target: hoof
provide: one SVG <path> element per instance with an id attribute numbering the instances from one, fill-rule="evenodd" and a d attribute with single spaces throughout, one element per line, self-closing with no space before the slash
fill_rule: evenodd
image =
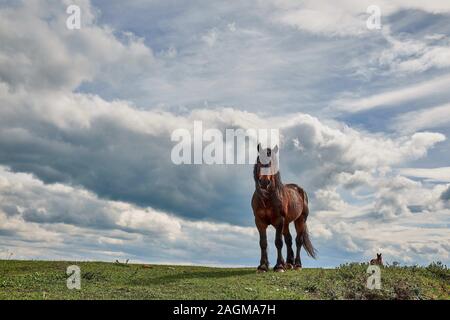
<path id="1" fill-rule="evenodd" d="M 268 266 L 264 265 L 260 265 L 259 267 L 258 265 L 257 272 L 258 273 L 263 273 L 268 271 Z"/>
<path id="2" fill-rule="evenodd" d="M 275 266 L 274 269 L 275 272 L 284 272 L 285 270 L 285 268 L 283 264 L 279 264 Z"/>
<path id="3" fill-rule="evenodd" d="M 296 270 L 301 270 L 302 268 L 302 266 L 297 264 L 294 266 L 295 271 Z"/>
<path id="4" fill-rule="evenodd" d="M 256 272 L 259 273 L 263 273 L 267 272 L 267 270 L 261 269 L 258 268 Z"/>
<path id="5" fill-rule="evenodd" d="M 288 270 L 292 270 L 294 268 L 292 264 L 288 263 L 285 264 L 285 269 Z"/>

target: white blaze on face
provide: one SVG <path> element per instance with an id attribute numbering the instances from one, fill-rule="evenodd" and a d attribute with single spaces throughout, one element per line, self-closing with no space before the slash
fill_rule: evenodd
<path id="1" fill-rule="evenodd" d="M 267 149 L 262 150 L 259 155 L 260 159 L 260 162 L 264 165 L 270 164 L 271 165 L 266 167 L 262 166 L 261 169 L 260 174 L 263 175 L 274 175 L 278 173 L 279 169 L 279 165 L 278 148 L 276 145 L 275 147 L 271 152 L 270 158 L 267 154 Z"/>

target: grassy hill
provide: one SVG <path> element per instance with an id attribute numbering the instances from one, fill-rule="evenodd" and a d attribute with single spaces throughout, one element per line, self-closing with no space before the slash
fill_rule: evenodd
<path id="1" fill-rule="evenodd" d="M 383 267 L 381 273 L 381 290 L 370 290 L 365 287 L 367 277 L 366 270 L 368 265 L 358 264 L 347 264 L 334 269 L 306 269 L 281 273 L 270 272 L 258 275 L 253 268 L 214 268 L 190 266 L 145 265 L 95 262 L 37 261 L 0 260 L 0 299 L 450 299 L 450 271 L 444 266 L 438 263 L 425 267 Z M 68 290 L 66 286 L 66 268 L 74 263 L 81 268 L 81 290 Z"/>

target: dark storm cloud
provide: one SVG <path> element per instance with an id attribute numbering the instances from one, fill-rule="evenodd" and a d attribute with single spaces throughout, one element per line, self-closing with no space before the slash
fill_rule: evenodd
<path id="1" fill-rule="evenodd" d="M 206 127 L 219 128 L 236 127 L 235 123 L 243 122 L 248 114 L 233 110 L 213 111 L 201 111 L 182 117 L 171 114 L 136 110 L 123 103 L 110 104 L 100 99 L 68 95 L 66 105 L 53 98 L 48 104 L 38 101 L 31 105 L 15 105 L 12 112 L 0 111 L 4 116 L 0 121 L 0 163 L 18 172 L 30 172 L 46 183 L 62 183 L 83 187 L 106 199 L 117 200 L 158 209 L 188 218 L 222 221 L 243 225 L 253 224 L 250 201 L 253 190 L 252 169 L 250 165 L 176 165 L 172 163 L 170 153 L 175 143 L 169 140 L 172 130 L 191 124 L 194 119 L 203 120 Z M 405 141 L 380 140 L 375 137 L 367 137 L 354 130 L 341 131 L 324 125 L 317 119 L 306 115 L 298 115 L 290 124 L 283 120 L 278 123 L 268 119 L 266 124 L 271 123 L 282 129 L 284 140 L 281 150 L 281 171 L 284 181 L 299 183 L 309 191 L 338 184 L 339 173 L 353 174 L 358 170 L 366 170 L 374 166 L 387 165 L 423 155 L 428 148 L 443 139 L 441 135 L 423 133 L 411 139 L 399 153 L 396 148 Z M 35 221 L 39 219 L 71 222 L 70 217 L 53 217 L 30 212 L 23 215 L 28 219 Z M 253 115 L 259 126 L 264 127 L 265 120 Z M 102 224 L 93 217 L 85 223 Z M 103 211 L 86 209 L 86 211 L 99 212 Z M 22 115 L 19 122 L 17 114 Z M 36 109 L 45 111 L 40 114 Z"/>
<path id="2" fill-rule="evenodd" d="M 445 200 L 450 200 L 450 186 L 447 190 L 442 193 L 441 198 L 441 199 L 447 201 Z"/>
<path id="3" fill-rule="evenodd" d="M 252 187 L 251 176 L 251 166 L 212 166 L 176 165 L 172 163 L 170 155 L 173 144 L 170 140 L 170 132 L 165 132 L 158 135 L 150 135 L 133 131 L 107 119 L 107 115 L 93 121 L 89 128 L 64 130 L 53 125 L 37 125 L 38 121 L 30 115 L 29 126 L 24 118 L 20 122 L 23 130 L 10 129 L 6 119 L 0 120 L 2 124 L 0 140 L 0 163 L 6 165 L 16 172 L 30 172 L 46 183 L 64 183 L 83 187 L 104 198 L 129 202 L 145 207 L 149 206 L 192 218 L 220 220 L 241 224 L 251 222 L 250 201 Z M 31 213 L 24 215 L 30 219 L 37 219 L 37 215 Z M 220 176 L 225 180 L 216 180 Z"/>
<path id="4" fill-rule="evenodd" d="M 0 60 L 0 105 L 0 163 L 17 172 L 30 172 L 46 183 L 58 182 L 86 188 L 103 198 L 128 202 L 144 207 L 148 206 L 190 218 L 226 221 L 238 224 L 251 224 L 253 220 L 250 207 L 253 185 L 250 166 L 212 166 L 174 165 L 170 159 L 171 143 L 170 135 L 173 130 L 190 124 L 197 118 L 207 121 L 209 116 L 216 119 L 209 124 L 220 129 L 246 126 L 237 124 L 249 116 L 251 121 L 262 122 L 260 117 L 234 110 L 223 112 L 212 111 L 204 117 L 205 109 L 187 116 L 145 112 L 126 102 L 109 102 L 85 93 L 74 94 L 73 90 L 81 85 L 89 86 L 90 81 L 116 79 L 106 87 L 119 91 L 128 91 L 128 84 L 148 87 L 149 83 L 157 85 L 147 92 L 157 96 L 159 89 L 165 95 L 198 98 L 205 90 L 214 95 L 236 96 L 218 89 L 228 88 L 231 82 L 247 95 L 254 97 L 251 88 L 259 87 L 261 74 L 275 76 L 269 79 L 272 84 L 286 75 L 285 69 L 292 69 L 291 65 L 278 62 L 271 65 L 254 62 L 255 57 L 272 62 L 271 55 L 284 54 L 284 47 L 268 52 L 268 57 L 259 57 L 267 51 L 257 49 L 269 45 L 258 40 L 260 35 L 245 29 L 240 30 L 225 24 L 219 29 L 197 30 L 199 36 L 192 50 L 199 53 L 194 63 L 182 63 L 173 67 L 200 65 L 212 58 L 221 56 L 222 51 L 216 37 L 227 43 L 248 46 L 242 37 L 257 37 L 254 48 L 260 55 L 248 52 L 240 63 L 264 65 L 263 69 L 236 68 L 252 71 L 243 78 L 251 87 L 242 86 L 234 74 L 229 75 L 225 83 L 214 81 L 220 88 L 204 87 L 205 80 L 196 78 L 186 82 L 167 78 L 155 80 L 135 78 L 136 74 L 159 75 L 153 68 L 155 63 L 152 51 L 139 38 L 128 36 L 125 41 L 119 41 L 109 29 L 96 26 L 92 8 L 87 0 L 81 5 L 86 20 L 83 28 L 74 33 L 59 27 L 65 23 L 64 6 L 50 6 L 48 10 L 27 2 L 15 10 L 2 11 L 5 27 L 2 52 L 8 59 Z M 366 144 L 364 135 L 355 131 L 332 130 L 315 118 L 305 117 L 284 129 L 285 141 L 282 150 L 282 175 L 285 180 L 301 184 L 309 191 L 336 184 L 339 173 L 353 174 L 358 170 L 365 170 L 421 156 L 435 143 L 442 140 L 442 136 L 422 134 L 423 146 L 415 147 L 414 143 L 398 156 L 392 147 L 399 147 L 401 142 L 372 138 Z M 9 48 L 13 48 L 28 59 L 16 59 Z M 314 50 L 306 52 L 304 58 L 317 56 Z M 386 148 L 381 157 L 373 149 Z M 35 213 L 24 215 L 30 219 L 39 219 Z M 199 77 L 205 75 L 201 68 L 194 73 Z M 47 16 L 53 16 L 54 24 L 47 23 Z M 23 18 L 27 24 L 16 23 L 18 18 Z M 303 68 L 313 68 L 308 64 L 297 64 Z M 224 73 L 217 69 L 214 73 L 223 77 Z M 275 126 L 284 127 L 285 119 Z M 203 88 L 200 92 L 190 87 Z M 287 55 L 296 55 L 297 49 Z M 210 53 L 205 56 L 205 46 Z M 420 151 L 413 155 L 413 148 Z M 272 126 L 268 120 L 266 127 Z M 53 217 L 43 217 L 48 221 Z"/>

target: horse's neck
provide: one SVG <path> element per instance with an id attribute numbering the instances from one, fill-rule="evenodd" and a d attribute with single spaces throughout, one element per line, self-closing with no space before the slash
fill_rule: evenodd
<path id="1" fill-rule="evenodd" d="M 275 192 L 278 191 L 283 191 L 285 187 L 281 180 L 281 177 L 279 176 L 276 182 L 276 185 L 273 191 Z"/>
<path id="2" fill-rule="evenodd" d="M 280 201 L 282 201 L 282 196 L 284 185 L 280 182 L 282 181 L 278 181 L 276 187 L 272 189 L 269 191 L 267 199 L 268 199 L 272 202 L 270 203 L 275 204 L 273 205 L 279 204 Z"/>

